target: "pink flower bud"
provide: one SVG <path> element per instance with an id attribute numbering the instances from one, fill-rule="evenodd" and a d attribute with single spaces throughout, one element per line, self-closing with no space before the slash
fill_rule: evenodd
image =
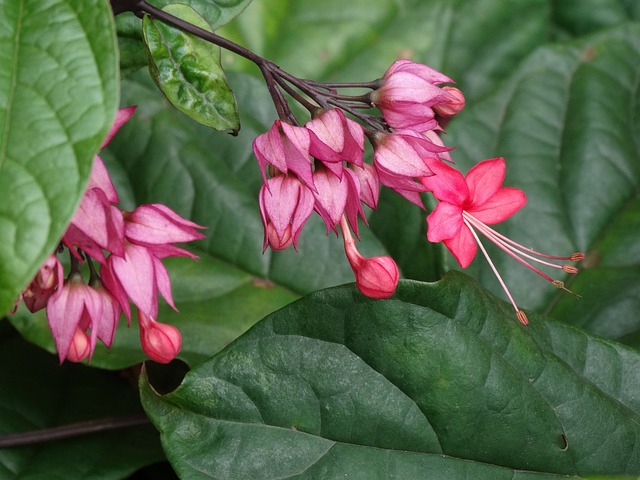
<path id="1" fill-rule="evenodd" d="M 354 269 L 357 287 L 367 297 L 378 299 L 389 298 L 395 291 L 399 278 L 399 272 L 396 264 L 392 258 L 388 256 L 378 256 L 370 258 L 364 258 L 357 269 Z"/>
<path id="2" fill-rule="evenodd" d="M 181 335 L 178 329 L 174 326 L 157 322 L 152 318 L 147 316 L 138 310 L 138 315 L 140 327 L 140 339 L 143 350 L 148 357 L 154 361 L 165 364 L 170 362 L 176 357 L 180 350 L 181 346 Z"/>
<path id="3" fill-rule="evenodd" d="M 465 107 L 465 99 L 463 94 L 458 88 L 446 86 L 441 88 L 452 97 L 452 99 L 433 106 L 433 110 L 442 117 L 447 117 L 452 116 L 460 112 Z"/>
<path id="4" fill-rule="evenodd" d="M 88 356 L 91 350 L 90 345 L 90 341 L 88 336 L 81 328 L 77 328 L 74 334 L 67 353 L 66 358 L 68 360 L 76 363 L 80 362 Z"/>
<path id="5" fill-rule="evenodd" d="M 370 298 L 381 299 L 387 298 L 394 294 L 399 278 L 399 272 L 396 264 L 392 258 L 387 256 L 379 256 L 368 258 L 362 256 L 358 251 L 356 247 L 355 242 L 347 224 L 347 220 L 343 217 L 340 224 L 343 235 L 345 252 L 356 278 L 356 284 L 361 293 Z"/>

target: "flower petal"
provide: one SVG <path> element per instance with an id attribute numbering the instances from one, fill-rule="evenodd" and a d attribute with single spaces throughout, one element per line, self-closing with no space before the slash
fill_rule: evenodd
<path id="1" fill-rule="evenodd" d="M 475 165 L 468 173 L 466 177 L 466 181 L 469 191 L 469 197 L 472 207 L 478 207 L 489 200 L 498 190 L 501 186 L 504 180 L 506 169 L 504 158 L 494 158 L 496 159 L 485 160 Z"/>
<path id="2" fill-rule="evenodd" d="M 437 161 L 429 165 L 434 175 L 421 178 L 420 181 L 438 200 L 461 207 L 466 203 L 469 197 L 469 191 L 463 175 L 459 171 L 444 163 Z"/>
<path id="3" fill-rule="evenodd" d="M 474 238 L 471 232 L 467 226 L 463 225 L 458 235 L 452 239 L 444 240 L 443 242 L 456 259 L 462 268 L 468 267 L 475 255 L 477 250 L 477 246 Z"/>
<path id="4" fill-rule="evenodd" d="M 507 219 L 525 205 L 527 200 L 524 192 L 518 189 L 509 187 L 501 188 L 487 201 L 476 207 L 466 210 L 478 220 L 486 224 L 493 224 L 501 222 Z"/>
<path id="5" fill-rule="evenodd" d="M 462 210 L 459 206 L 444 202 L 440 202 L 437 206 L 435 210 L 428 215 L 427 220 L 428 226 L 427 237 L 430 242 L 438 242 L 453 238 L 458 235 L 464 224 L 462 214 Z"/>

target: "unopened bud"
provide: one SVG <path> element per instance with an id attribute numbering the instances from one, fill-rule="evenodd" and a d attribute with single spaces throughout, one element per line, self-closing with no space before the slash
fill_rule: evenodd
<path id="1" fill-rule="evenodd" d="M 443 117 L 450 117 L 460 112 L 465 107 L 465 99 L 463 94 L 458 88 L 446 86 L 441 88 L 452 97 L 449 101 L 435 105 L 433 108 L 434 112 Z"/>
<path id="2" fill-rule="evenodd" d="M 90 352 L 90 343 L 88 335 L 84 331 L 77 327 L 73 337 L 68 351 L 66 357 L 67 360 L 77 363 L 80 362 L 88 356 Z"/>
<path id="3" fill-rule="evenodd" d="M 575 266 L 566 264 L 564 265 L 562 265 L 562 270 L 565 272 L 570 274 L 574 274 L 578 273 L 578 269 Z"/>
<path id="4" fill-rule="evenodd" d="M 157 322 L 152 319 L 147 317 L 147 321 L 140 321 L 140 336 L 142 348 L 145 353 L 150 359 L 163 364 L 169 363 L 176 357 L 180 350 L 181 346 L 181 335 L 178 329 L 174 326 Z"/>
<path id="5" fill-rule="evenodd" d="M 272 223 L 269 223 L 266 228 L 267 244 L 274 250 L 283 250 L 287 248 L 291 244 L 293 239 L 292 234 L 292 229 L 291 225 L 288 225 L 281 239 L 277 233 L 275 228 Z"/>
<path id="6" fill-rule="evenodd" d="M 378 299 L 389 298 L 395 291 L 399 278 L 399 274 L 397 266 L 393 259 L 387 256 L 376 256 L 378 257 L 364 258 L 363 260 L 354 271 L 356 278 L 356 283 L 359 290 L 367 297 Z"/>

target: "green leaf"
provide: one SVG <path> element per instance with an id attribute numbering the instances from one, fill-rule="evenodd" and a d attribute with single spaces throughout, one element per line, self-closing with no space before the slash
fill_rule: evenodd
<path id="1" fill-rule="evenodd" d="M 357 478 L 511 478 L 518 475 L 552 479 L 553 475 L 639 474 L 640 462 L 637 452 L 640 439 L 640 384 L 635 373 L 640 363 L 640 353 L 532 314 L 529 328 L 518 325 L 511 306 L 492 296 L 466 276 L 453 272 L 435 284 L 402 281 L 395 296 L 380 302 L 362 297 L 352 285 L 316 292 L 267 317 L 223 351 L 187 375 L 181 386 L 169 395 L 158 396 L 143 378 L 141 386 L 143 406 L 161 433 L 166 455 L 183 478 L 337 478 L 351 473 Z"/>
<path id="2" fill-rule="evenodd" d="M 633 14 L 623 0 L 552 0 L 552 6 L 553 20 L 562 31 L 566 31 L 570 35 L 582 35 L 606 28 L 616 26 L 626 22 L 633 18 Z"/>
<path id="3" fill-rule="evenodd" d="M 132 418 L 137 415 L 142 422 L 144 418 L 135 390 L 124 377 L 72 364 L 59 365 L 56 357 L 28 344 L 15 333 L 5 321 L 0 326 L 0 361 L 11 368 L 0 368 L 0 434 L 14 434 L 68 425 L 93 420 Z M 0 477 L 6 480 L 32 478 L 84 478 L 117 479 L 126 478 L 142 467 L 165 459 L 155 431 L 148 425 L 138 425 L 124 429 L 99 431 L 61 440 L 27 446 L 0 449 Z"/>
<path id="4" fill-rule="evenodd" d="M 226 80 L 220 61 L 220 49 L 201 39 L 183 32 L 160 21 L 145 16 L 143 20 L 144 38 L 149 52 L 150 70 L 153 78 L 166 97 L 175 107 L 195 120 L 218 130 L 228 131 L 236 135 L 240 126 L 235 98 Z M 207 30 L 207 22 L 188 6 L 176 4 L 165 7 L 166 12 L 203 29 Z"/>
<path id="5" fill-rule="evenodd" d="M 0 74 L 0 210 L 0 312 L 8 311 L 20 292 L 33 276 L 42 262 L 55 248 L 84 191 L 94 157 L 112 122 L 117 106 L 117 57 L 112 13 L 107 2 L 100 0 L 80 2 L 65 0 L 50 0 L 46 5 L 36 0 L 21 1 L 0 0 L 0 56 L 2 67 Z"/>
<path id="6" fill-rule="evenodd" d="M 619 338 L 640 330 L 637 294 L 640 288 L 638 238 L 640 234 L 640 166 L 637 146 L 640 141 L 637 76 L 640 59 L 640 27 L 636 24 L 604 32 L 581 41 L 539 49 L 502 86 L 498 93 L 460 115 L 449 127 L 447 141 L 456 146 L 454 158 L 463 171 L 481 159 L 504 156 L 507 162 L 506 184 L 520 188 L 527 194 L 528 204 L 504 224 L 501 231 L 526 246 L 557 255 L 583 251 L 587 253 L 582 272 L 570 279 L 562 274 L 554 276 L 573 281 L 569 287 L 583 298 L 579 300 L 554 289 L 501 252 L 491 251 L 493 259 L 518 303 L 525 307 L 548 311 L 556 318 L 591 329 L 602 335 Z M 501 289 L 483 258 L 477 258 L 472 266 L 477 277 L 496 292 Z"/>
<path id="7" fill-rule="evenodd" d="M 136 71 L 148 65 L 148 61 L 142 36 L 140 20 L 132 13 L 124 13 L 117 16 L 116 21 L 120 51 L 120 63 L 123 76 L 127 76 Z M 202 18 L 207 22 L 208 28 L 213 32 L 230 21 L 250 4 L 252 0 L 181 0 L 181 4 L 190 7 Z M 174 4 L 176 0 L 153 0 L 153 5 L 159 8 Z"/>

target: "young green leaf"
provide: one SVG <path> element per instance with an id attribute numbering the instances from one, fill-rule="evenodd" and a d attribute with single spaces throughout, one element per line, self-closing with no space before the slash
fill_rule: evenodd
<path id="1" fill-rule="evenodd" d="M 235 98 L 226 80 L 220 61 L 220 48 L 192 35 L 186 34 L 174 27 L 168 26 L 159 21 L 145 17 L 143 21 L 143 33 L 149 56 L 151 74 L 160 89 L 175 107 L 195 120 L 217 130 L 227 131 L 235 135 L 240 127 L 238 112 Z M 185 5 L 166 5 L 165 11 L 205 30 L 209 29 L 206 22 L 195 10 Z"/>

